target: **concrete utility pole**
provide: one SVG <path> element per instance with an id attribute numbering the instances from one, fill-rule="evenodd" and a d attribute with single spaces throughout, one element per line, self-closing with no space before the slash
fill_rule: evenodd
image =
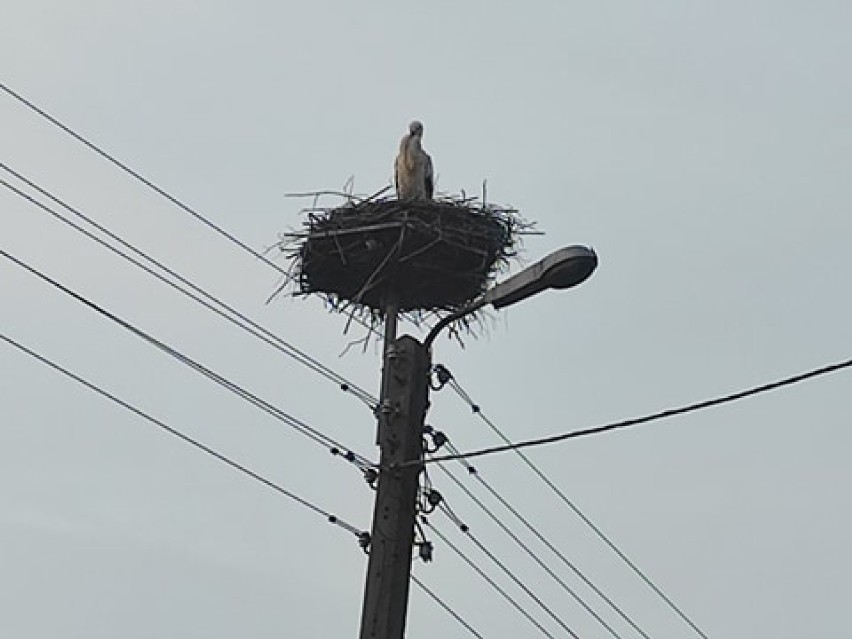
<path id="1" fill-rule="evenodd" d="M 361 624 L 360 639 L 403 639 L 408 601 L 420 465 L 416 464 L 397 469 L 393 466 L 406 462 L 423 460 L 423 429 L 428 400 L 430 362 L 429 349 L 409 335 L 396 339 L 396 309 L 390 306 L 387 313 L 381 398 L 379 408 L 378 442 L 380 447 L 380 467 L 371 536 L 370 551 Z"/>

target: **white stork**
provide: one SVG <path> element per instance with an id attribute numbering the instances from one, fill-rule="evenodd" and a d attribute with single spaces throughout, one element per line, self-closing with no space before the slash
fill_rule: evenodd
<path id="1" fill-rule="evenodd" d="M 412 121 L 409 126 L 409 132 L 401 139 L 399 152 L 395 162 L 395 183 L 398 199 L 432 199 L 434 190 L 432 158 L 422 149 L 423 124 L 418 121 Z"/>

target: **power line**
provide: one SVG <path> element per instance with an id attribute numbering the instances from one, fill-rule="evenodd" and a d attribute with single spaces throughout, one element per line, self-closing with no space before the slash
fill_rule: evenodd
<path id="1" fill-rule="evenodd" d="M 653 590 L 671 608 L 689 625 L 701 636 L 707 639 L 705 635 L 661 589 L 619 548 L 615 545 L 613 541 L 550 480 L 537 467 L 533 467 L 536 473 L 585 524 L 591 528 L 593 532 Z M 494 497 L 499 501 L 566 565 L 586 583 L 643 637 L 650 639 L 648 634 L 644 631 L 613 602 L 585 577 L 565 555 L 546 538 L 524 517 L 509 504 L 483 479 L 475 468 L 467 463 L 463 456 L 460 460 Z M 526 462 L 532 466 L 532 462 L 525 458 Z M 453 450 L 453 454 L 458 454 L 458 450 Z"/>
<path id="2" fill-rule="evenodd" d="M 438 467 L 502 530 L 581 606 L 585 610 L 614 637 L 619 637 L 618 633 L 593 609 L 522 540 L 454 475 L 440 462 Z M 553 552 L 585 583 L 639 633 L 646 639 L 651 639 L 624 611 L 608 597 L 581 571 L 561 553 L 536 529 L 501 495 L 483 479 L 473 467 L 462 461 L 469 474 L 475 475 L 480 482 L 493 496 Z"/>
<path id="3" fill-rule="evenodd" d="M 520 450 L 513 449 L 518 456 L 548 488 L 594 532 L 596 536 L 600 539 L 684 622 L 703 639 L 708 639 L 707 635 L 699 627 L 668 595 L 648 577 L 646 573 L 619 548 L 564 492 Z M 451 387 L 489 427 L 494 433 L 508 445 L 512 442 L 496 425 L 493 421 L 484 414 L 481 409 L 451 374 L 449 381 Z M 546 539 L 540 538 L 562 561 L 571 566 L 566 557 Z M 532 526 L 525 524 L 534 534 L 538 535 L 537 531 Z M 467 466 L 467 454 L 459 457 Z M 628 620 L 634 627 L 638 630 L 633 622 Z M 456 449 L 455 454 L 460 455 Z"/>
<path id="4" fill-rule="evenodd" d="M 430 527 L 437 537 L 440 539 L 499 594 L 517 611 L 539 630 L 543 634 L 551 639 L 555 639 L 555 637 L 505 590 L 500 585 L 472 560 L 459 548 L 437 529 L 429 524 L 428 520 L 424 520 L 424 524 Z"/>
<path id="5" fill-rule="evenodd" d="M 244 251 L 248 253 L 286 278 L 291 277 L 287 271 L 258 251 L 254 249 L 244 242 L 188 205 L 136 171 L 53 116 L 45 110 L 1 82 L 0 89 L 19 102 L 70 136 L 155 192 L 176 206 Z M 358 317 L 351 315 L 350 319 L 361 325 L 371 333 L 376 332 L 374 327 Z"/>
<path id="6" fill-rule="evenodd" d="M 342 456 L 362 469 L 372 466 L 371 462 L 364 457 L 355 453 L 335 440 L 252 393 L 194 360 L 93 302 L 3 250 L 0 250 L 0 255 L 45 282 L 117 324 L 123 328 L 191 368 L 292 428 L 301 434 L 324 447 L 328 447 L 333 454 Z"/>
<path id="7" fill-rule="evenodd" d="M 474 544 L 491 561 L 534 601 L 539 607 L 567 633 L 575 639 L 579 639 L 577 634 L 544 602 L 518 577 L 490 550 L 475 536 L 470 531 L 469 526 L 462 521 L 447 505 L 446 501 L 442 501 L 440 505 L 441 509 Z"/>
<path id="8" fill-rule="evenodd" d="M 850 359 L 734 393 L 675 408 L 667 409 L 648 415 L 553 436 L 512 443 L 481 410 L 459 383 L 451 376 L 449 380 L 450 385 L 481 419 L 504 441 L 506 445 L 480 449 L 468 452 L 433 457 L 424 461 L 428 463 L 465 459 L 513 450 L 535 474 L 586 524 L 614 552 L 686 623 L 703 639 L 707 639 L 707 635 L 667 595 L 576 506 L 520 449 L 557 442 L 579 437 L 638 425 L 697 411 L 740 400 L 755 395 L 791 385 L 852 366 L 852 359 Z"/>
<path id="9" fill-rule="evenodd" d="M 190 288 L 194 293 L 178 285 L 151 268 L 106 242 L 89 231 L 2 179 L 0 183 L 14 193 L 142 270 L 261 340 L 333 382 L 346 392 L 350 392 L 373 409 L 377 401 L 371 394 L 251 319 L 244 314 L 209 293 L 175 271 L 139 249 L 80 211 L 5 164 L 0 162 L 0 167 L 41 194 L 87 223 L 114 241 Z"/>
<path id="10" fill-rule="evenodd" d="M 427 462 L 446 461 L 463 457 L 470 458 L 554 443 L 566 440 L 647 423 L 709 408 L 743 399 L 755 395 L 777 389 L 852 366 L 852 359 L 828 365 L 806 372 L 731 394 L 675 408 L 668 409 L 644 416 L 552 436 L 528 440 L 466 452 L 460 455 L 437 456 Z"/>
<path id="11" fill-rule="evenodd" d="M 287 271 L 224 229 L 154 183 L 75 131 L 40 107 L 2 83 L 0 83 L 0 88 L 10 96 L 36 113 L 123 171 L 139 181 L 220 235 L 284 276 L 288 276 Z"/>
<path id="12" fill-rule="evenodd" d="M 8 336 L 0 332 L 0 339 L 23 353 L 125 409 L 175 437 L 196 448 L 313 512 L 323 517 L 329 522 L 354 535 L 362 546 L 368 534 L 347 521 L 261 475 L 201 442 L 189 436 L 115 395 Z M 480 639 L 485 639 L 471 625 L 419 579 L 412 574 L 413 582 L 474 636 Z"/>
<path id="13" fill-rule="evenodd" d="M 447 604 L 430 589 L 415 575 L 411 574 L 411 580 L 442 608 L 464 627 L 473 635 L 479 639 L 484 639 L 483 635 L 478 632 L 466 621 Z"/>
<path id="14" fill-rule="evenodd" d="M 362 539 L 364 532 L 348 522 L 289 490 L 251 470 L 247 467 L 163 422 L 124 400 L 62 366 L 4 334 L 0 333 L 0 338 L 8 344 L 79 384 L 129 411 L 173 436 L 198 449 L 249 477 L 263 484 L 311 511 L 322 516 L 329 522 L 336 525 Z"/>

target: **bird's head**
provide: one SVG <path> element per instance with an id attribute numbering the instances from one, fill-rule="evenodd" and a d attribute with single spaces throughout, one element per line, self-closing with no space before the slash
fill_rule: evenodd
<path id="1" fill-rule="evenodd" d="M 423 134 L 423 124 L 419 121 L 416 120 L 411 122 L 409 126 L 409 130 L 411 135 L 422 136 Z"/>

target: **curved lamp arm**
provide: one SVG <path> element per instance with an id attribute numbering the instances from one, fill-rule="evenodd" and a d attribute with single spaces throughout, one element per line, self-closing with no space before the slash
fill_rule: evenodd
<path id="1" fill-rule="evenodd" d="M 424 345 L 429 348 L 439 333 L 453 322 L 489 304 L 496 308 L 501 308 L 518 302 L 547 289 L 562 289 L 574 287 L 587 279 L 596 269 L 599 260 L 593 248 L 582 246 L 570 246 L 558 250 L 489 289 L 480 297 L 461 309 L 443 318 L 430 330 L 424 341 Z"/>

